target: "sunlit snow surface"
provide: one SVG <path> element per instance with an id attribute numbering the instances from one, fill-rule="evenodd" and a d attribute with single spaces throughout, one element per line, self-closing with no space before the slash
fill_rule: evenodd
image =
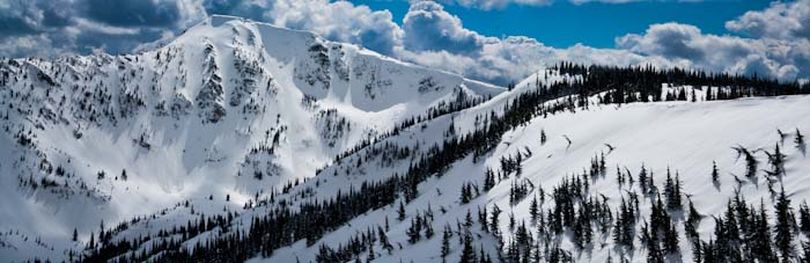
<path id="1" fill-rule="evenodd" d="M 397 61 L 351 45 L 328 42 L 308 32 L 288 30 L 228 17 L 213 17 L 160 49 L 137 55 L 113 57 L 102 55 L 53 61 L 19 60 L 20 66 L 3 66 L 20 80 L 1 88 L 5 132 L 0 138 L 0 258 L 15 261 L 37 256 L 61 260 L 68 249 L 81 250 L 103 220 L 107 228 L 137 216 L 150 216 L 112 238 L 116 240 L 156 234 L 158 230 L 184 224 L 191 219 L 232 211 L 240 212 L 231 231 L 248 229 L 252 216 L 266 214 L 267 208 L 242 209 L 257 194 L 262 197 L 296 179 L 310 178 L 287 194 L 274 197 L 294 203 L 327 199 L 369 180 L 377 181 L 408 170 L 410 160 L 401 160 L 382 167 L 375 157 L 356 164 L 363 151 L 332 164 L 333 158 L 367 138 L 374 137 L 444 101 L 452 101 L 459 95 L 492 99 L 474 107 L 418 124 L 382 141 L 405 146 L 419 145 L 421 152 L 442 141 L 452 121 L 456 135 L 476 129 L 476 118 L 502 113 L 503 106 L 537 81 L 552 82 L 576 77 L 543 72 L 520 83 L 511 91 Z M 388 236 L 396 249 L 390 254 L 376 246 L 376 262 L 440 262 L 441 228 L 463 219 L 467 211 L 497 204 L 502 210 L 500 227 L 509 240 L 508 217 L 511 212 L 519 222 L 528 218 L 529 198 L 511 207 L 509 203 L 510 181 L 501 182 L 484 195 L 463 206 L 459 202 L 459 191 L 465 182 L 482 182 L 486 168 L 498 169 L 500 158 L 529 150 L 533 153 L 523 164 L 522 176 L 548 191 L 566 176 L 583 173 L 594 156 L 606 154 L 608 175 L 593 182 L 591 193 L 604 195 L 615 208 L 627 187 L 620 188 L 615 179 L 616 166 L 637 173 L 642 165 L 653 171 L 660 186 L 668 168 L 680 175 L 684 189 L 701 213 L 714 216 L 723 212 L 736 187 L 734 176 L 742 177 L 746 166 L 731 147 L 771 150 L 778 142 L 788 159 L 783 184 L 795 205 L 810 195 L 810 161 L 792 142 L 796 129 L 810 135 L 810 95 L 717 101 L 640 103 L 620 105 L 591 105 L 589 109 L 538 117 L 504 135 L 496 149 L 475 163 L 471 156 L 454 163 L 448 171 L 419 185 L 419 196 L 406 206 L 408 218 L 399 222 L 395 206 L 367 212 L 308 247 L 304 241 L 276 251 L 270 258 L 253 257 L 254 262 L 314 262 L 320 243 L 336 246 L 360 231 L 389 222 Z M 195 100 L 213 72 L 220 78 L 224 93 L 210 102 L 224 107 L 225 115 L 216 123 L 202 123 L 210 108 L 199 108 Z M 429 205 L 434 211 L 433 229 L 438 233 L 431 239 L 410 245 L 405 234 L 412 216 Z M 566 237 L 561 248 L 571 250 L 576 261 L 605 262 L 609 253 L 618 261 L 610 236 L 595 235 L 593 248 L 579 253 Z M 764 181 L 742 184 L 741 194 L 750 202 L 773 206 Z M 69 181 L 67 196 L 40 187 L 36 190 L 18 183 L 30 177 Z M 145 105 L 120 116 L 122 92 L 138 93 Z M 117 112 L 115 123 L 104 116 L 90 121 L 88 110 L 79 107 L 82 101 Z M 155 107 L 162 102 L 182 106 L 185 99 L 192 104 L 185 115 L 161 115 Z M 245 71 L 235 65 L 254 65 L 255 90 L 241 94 Z M 53 167 L 62 166 L 75 177 L 63 180 L 40 169 L 43 158 Z M 475 240 L 494 256 L 497 240 L 484 234 Z M 691 249 L 679 224 L 683 262 L 691 262 Z M 85 93 L 102 90 L 112 98 L 104 103 L 86 98 Z M 350 126 L 341 134 L 323 132 L 343 118 Z M 703 220 L 698 230 L 703 238 L 713 232 L 713 220 Z M 54 78 L 59 86 L 49 88 L 38 79 L 38 70 Z M 713 160 L 720 168 L 720 185 L 714 186 L 710 176 Z M 187 248 L 218 233 L 216 229 L 185 242 Z M 270 145 L 274 150 L 272 154 L 250 154 L 250 148 Z M 627 259 L 643 263 L 646 251 L 638 248 Z M 33 138 L 31 146 L 20 146 L 19 130 Z M 456 261 L 461 250 L 453 240 L 449 262 Z M 649 216 L 649 201 L 642 199 L 641 216 Z M 69 241 L 74 227 L 79 229 L 79 242 Z M 756 153 L 762 168 L 767 167 L 764 152 Z M 40 109 L 45 107 L 57 117 L 47 119 Z M 255 114 L 243 109 L 252 103 L 260 110 Z M 314 191 L 303 200 L 297 194 L 308 189 Z M 261 181 L 255 178 L 256 169 L 266 172 Z M 549 137 L 545 145 L 540 142 L 541 130 Z M 114 180 L 126 169 L 128 180 Z M 783 142 L 776 129 L 788 134 Z M 212 71 L 209 60 L 213 58 L 217 68 Z M 685 88 L 700 95 L 703 89 Z M 140 143 L 142 134 L 149 146 Z M 99 180 L 99 170 L 107 173 Z M 237 106 L 229 104 L 236 96 Z"/>
<path id="2" fill-rule="evenodd" d="M 212 214 L 226 209 L 239 210 L 248 199 L 295 180 L 314 176 L 317 169 L 329 164 L 334 157 L 366 139 L 376 137 L 408 119 L 426 115 L 429 109 L 460 97 L 485 99 L 505 90 L 499 87 L 397 61 L 353 45 L 329 42 L 309 32 L 284 29 L 231 17 L 214 16 L 159 49 L 135 55 L 67 57 L 54 60 L 22 59 L 2 62 L 0 73 L 8 74 L 8 82 L 0 88 L 0 103 L 4 133 L 0 137 L 0 232 L 0 258 L 12 260 L 28 259 L 32 256 L 63 258 L 65 249 L 83 247 L 78 243 L 69 242 L 74 228 L 78 229 L 80 241 L 89 241 L 90 230 L 97 232 L 103 219 L 108 228 L 136 216 L 149 216 L 186 201 L 215 200 L 196 205 L 197 212 Z M 219 94 L 212 97 L 200 96 L 211 79 L 222 85 Z M 46 189 L 21 184 L 22 180 L 40 183 L 42 178 L 60 184 Z M 206 119 L 217 106 L 223 108 L 225 114 L 215 123 Z M 271 146 L 274 152 L 251 153 L 250 149 Z M 19 133 L 33 142 L 24 146 L 19 143 Z M 256 170 L 263 171 L 262 181 L 255 178 Z M 57 167 L 65 169 L 64 175 L 55 176 Z M 40 238 L 46 246 L 33 245 Z M 138 97 L 143 103 L 126 101 Z M 126 169 L 127 181 L 121 176 Z"/>
<path id="3" fill-rule="evenodd" d="M 499 158 L 530 148 L 533 154 L 523 165 L 523 176 L 548 191 L 566 176 L 580 174 L 590 166 L 591 157 L 606 152 L 608 173 L 605 179 L 597 180 L 591 187 L 591 192 L 605 194 L 612 207 L 617 207 L 622 196 L 628 198 L 625 187 L 619 188 L 615 176 L 615 167 L 629 168 L 636 176 L 642 164 L 653 171 L 658 186 L 664 182 L 667 167 L 680 174 L 685 194 L 691 195 L 697 209 L 704 215 L 722 215 L 737 185 L 734 175 L 744 179 L 745 161 L 737 158 L 736 153 L 731 147 L 741 145 L 751 149 L 761 148 L 770 151 L 781 141 L 777 129 L 793 134 L 796 128 L 810 126 L 810 96 L 788 97 L 739 99 L 732 101 L 708 102 L 672 102 L 603 106 L 585 111 L 552 115 L 546 119 L 536 118 L 526 126 L 507 133 L 495 151 L 482 162 L 473 163 L 471 157 L 458 162 L 441 178 L 434 178 L 419 186 L 421 195 L 407 206 L 410 215 L 431 205 L 435 211 L 441 207 L 448 208 L 447 214 L 437 213 L 433 229 L 441 229 L 446 224 L 455 225 L 457 220 L 463 220 L 469 208 L 475 217 L 478 207 L 497 205 L 503 210 L 500 221 L 503 234 L 508 232 L 508 216 L 512 211 L 519 223 L 522 218 L 528 222 L 530 197 L 512 208 L 509 204 L 510 180 L 496 185 L 490 192 L 466 205 L 459 205 L 460 190 L 463 183 L 470 181 L 481 183 L 487 167 L 499 167 Z M 440 261 L 441 236 L 409 246 L 405 232 L 410 225 L 410 217 L 399 224 L 395 207 L 372 212 L 351 221 L 349 225 L 326 236 L 322 241 L 335 246 L 359 231 L 382 224 L 386 215 L 393 224 L 388 236 L 405 247 L 392 255 L 382 252 L 374 262 L 417 262 Z M 796 206 L 810 195 L 810 163 L 807 156 L 794 146 L 792 137 L 788 137 L 780 146 L 788 157 L 784 186 Z M 605 262 L 610 252 L 615 261 L 619 257 L 611 246 L 611 236 L 597 234 L 594 239 L 594 250 L 573 255 L 576 261 Z M 303 262 L 313 260 L 319 248 L 317 244 L 308 248 L 301 244 L 278 252 L 267 262 L 286 262 L 297 258 Z M 762 199 L 768 207 L 773 208 L 764 179 L 760 179 L 758 188 L 751 183 L 744 184 L 740 193 L 746 200 L 758 204 Z M 682 261 L 691 262 L 691 248 L 680 225 Z M 714 222 L 709 218 L 701 223 L 699 232 L 707 241 L 714 228 Z M 720 185 L 716 188 L 711 179 L 712 161 L 716 161 L 720 170 Z M 637 248 L 631 261 L 646 262 L 646 251 Z M 461 249 L 454 239 L 449 259 L 458 259 Z M 649 201 L 641 201 L 641 216 L 649 216 Z M 545 130 L 549 140 L 544 146 L 540 144 L 540 129 Z M 763 169 L 767 169 L 765 153 L 758 153 L 758 158 Z M 563 239 L 563 249 L 577 251 L 568 239 Z M 490 240 L 488 248 L 498 247 L 495 240 Z M 563 135 L 569 136 L 573 143 L 569 146 Z M 615 148 L 610 154 L 606 142 Z M 456 128 L 462 117 L 456 116 Z M 546 210 L 554 205 L 547 202 Z M 332 184 L 338 179 L 328 178 Z M 341 181 L 335 185 L 349 184 Z M 636 239 L 636 247 L 642 247 Z"/>

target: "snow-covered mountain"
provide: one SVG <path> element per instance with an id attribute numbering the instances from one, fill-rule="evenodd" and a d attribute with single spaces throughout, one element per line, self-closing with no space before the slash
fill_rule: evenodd
<path id="1" fill-rule="evenodd" d="M 733 244 L 746 260 L 767 258 L 762 245 L 792 244 L 799 259 L 804 227 L 810 230 L 810 208 L 805 222 L 799 204 L 810 194 L 809 167 L 803 134 L 810 133 L 810 99 L 808 86 L 718 74 L 645 68 L 581 67 L 567 64 L 539 71 L 508 90 L 387 58 L 355 46 L 326 41 L 311 33 L 284 29 L 231 17 L 214 16 L 159 49 L 135 55 L 70 57 L 55 60 L 21 59 L 0 61 L 1 112 L 0 161 L 0 257 L 18 262 L 36 257 L 59 261 L 94 261 L 409 262 L 519 262 L 692 261 L 734 255 Z M 791 240 L 784 242 L 775 206 L 782 192 L 792 200 Z M 764 239 L 755 227 L 736 227 L 761 226 L 760 202 L 771 227 Z M 742 239 L 728 241 L 732 224 Z"/>
<path id="2" fill-rule="evenodd" d="M 53 60 L 29 59 L 9 59 L 0 62 L 0 101 L 3 131 L 0 141 L 1 228 L 16 233 L 0 239 L 2 255 L 31 256 L 14 238 L 39 239 L 57 244 L 69 239 L 75 227 L 85 237 L 104 220 L 110 225 L 137 216 L 149 215 L 187 200 L 229 196 L 231 201 L 220 204 L 238 207 L 254 196 L 312 176 L 339 154 L 422 118 L 430 118 L 458 108 L 469 107 L 503 91 L 499 87 L 397 61 L 353 45 L 329 42 L 312 33 L 285 29 L 232 17 L 213 16 L 159 49 L 133 55 L 112 56 L 104 54 L 82 57 L 66 57 Z M 65 245 L 49 245 L 59 252 Z"/>

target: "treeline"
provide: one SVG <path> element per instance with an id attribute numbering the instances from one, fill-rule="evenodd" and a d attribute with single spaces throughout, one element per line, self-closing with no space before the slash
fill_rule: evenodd
<path id="1" fill-rule="evenodd" d="M 687 70 L 679 68 L 665 69 L 658 69 L 650 65 L 644 66 L 629 66 L 625 67 L 592 65 L 588 66 L 569 62 L 562 62 L 550 68 L 562 74 L 581 75 L 581 79 L 559 83 L 561 89 L 568 89 L 575 92 L 581 100 L 598 93 L 607 91 L 607 94 L 600 96 L 603 103 L 622 103 L 660 101 L 667 97 L 662 98 L 661 93 L 662 84 L 675 87 L 688 85 L 697 88 L 706 88 L 705 97 L 700 99 L 711 100 L 722 100 L 756 96 L 768 96 L 810 94 L 810 83 L 801 84 L 797 81 L 786 83 L 780 82 L 774 79 L 762 78 L 758 76 L 732 75 L 725 73 L 708 73 L 698 70 Z M 674 95 L 669 99 L 682 100 L 689 99 L 684 95 Z M 539 75 L 534 85 L 540 87 Z"/>

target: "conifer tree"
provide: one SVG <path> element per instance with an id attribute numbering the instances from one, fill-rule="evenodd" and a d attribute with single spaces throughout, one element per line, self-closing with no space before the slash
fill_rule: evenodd
<path id="1" fill-rule="evenodd" d="M 481 228 L 481 231 L 488 232 L 489 232 L 489 226 L 487 220 L 488 213 L 487 212 L 486 206 L 482 207 L 484 208 L 479 207 L 478 212 L 478 221 Z"/>
<path id="2" fill-rule="evenodd" d="M 471 192 L 468 183 L 464 183 L 462 186 L 461 190 L 460 203 L 462 204 L 468 204 L 471 198 Z"/>
<path id="3" fill-rule="evenodd" d="M 475 263 L 476 259 L 475 252 L 472 245 L 473 240 L 472 235 L 468 229 L 464 231 L 462 249 L 460 257 L 459 263 Z"/>
<path id="4" fill-rule="evenodd" d="M 694 262 L 697 263 L 702 263 L 704 258 L 702 251 L 702 242 L 698 239 L 694 239 L 692 242 L 692 257 Z"/>
<path id="5" fill-rule="evenodd" d="M 88 244 L 88 248 L 91 249 L 95 249 L 95 245 L 94 236 L 91 232 L 90 236 L 90 240 Z"/>
<path id="6" fill-rule="evenodd" d="M 663 263 L 663 256 L 661 252 L 655 229 L 647 224 L 645 221 L 642 227 L 642 241 L 646 244 L 647 252 L 647 262 Z"/>
<path id="7" fill-rule="evenodd" d="M 586 209 L 580 209 L 578 218 L 574 224 L 574 231 L 575 243 L 579 249 L 583 249 L 586 245 L 590 243 L 593 235 L 591 225 L 590 219 L 589 219 L 586 211 L 583 211 Z"/>
<path id="8" fill-rule="evenodd" d="M 515 219 L 513 211 L 510 211 L 509 216 L 509 228 L 510 230 L 514 230 L 515 226 Z"/>
<path id="9" fill-rule="evenodd" d="M 434 231 L 431 223 L 430 222 L 426 222 L 424 223 L 425 233 L 425 237 L 426 239 L 430 239 L 433 237 L 434 233 Z"/>
<path id="10" fill-rule="evenodd" d="M 546 143 L 547 139 L 547 137 L 544 129 L 541 129 L 540 139 L 541 141 L 541 145 L 544 145 Z"/>
<path id="11" fill-rule="evenodd" d="M 686 95 L 685 89 L 681 88 L 683 89 L 679 89 L 677 99 L 679 101 L 685 101 L 687 100 Z"/>
<path id="12" fill-rule="evenodd" d="M 642 164 L 641 170 L 638 176 L 638 178 L 639 184 L 643 193 L 647 193 L 648 191 L 648 178 L 647 169 L 646 169 L 644 164 Z"/>
<path id="13" fill-rule="evenodd" d="M 375 252 L 373 248 L 373 243 L 370 243 L 369 246 L 369 250 L 368 255 L 366 259 L 366 263 L 374 261 L 376 258 Z"/>
<path id="14" fill-rule="evenodd" d="M 800 230 L 805 233 L 810 233 L 810 209 L 805 201 L 800 205 L 799 214 L 799 218 Z"/>
<path id="15" fill-rule="evenodd" d="M 662 241 L 663 242 L 664 250 L 671 255 L 679 253 L 679 240 L 677 231 L 674 224 L 671 224 L 670 227 L 665 229 L 664 233 L 664 237 Z"/>
<path id="16" fill-rule="evenodd" d="M 501 212 L 500 208 L 496 205 L 493 205 L 492 214 L 491 212 L 490 221 L 491 231 L 496 237 L 500 236 L 499 223 L 499 217 Z"/>
<path id="17" fill-rule="evenodd" d="M 531 222 L 536 222 L 539 215 L 539 210 L 538 205 L 537 198 L 538 197 L 534 196 L 530 204 L 529 211 L 531 218 Z"/>
<path id="18" fill-rule="evenodd" d="M 398 219 L 399 221 L 403 221 L 405 218 L 406 214 L 404 206 L 404 204 L 401 200 L 399 204 L 398 215 Z"/>
<path id="19" fill-rule="evenodd" d="M 769 162 L 771 165 L 772 169 L 770 173 L 771 175 L 780 176 L 784 175 L 784 158 L 787 157 L 783 154 L 781 152 L 778 142 L 775 146 L 774 153 L 769 155 Z"/>
<path id="20" fill-rule="evenodd" d="M 492 261 L 489 255 L 490 254 L 485 253 L 483 246 L 480 246 L 479 249 L 479 255 L 478 262 L 481 263 L 492 263 Z"/>
<path id="21" fill-rule="evenodd" d="M 473 224 L 473 220 L 470 209 L 468 209 L 465 218 L 465 225 L 464 223 L 465 228 L 469 229 Z"/>
<path id="22" fill-rule="evenodd" d="M 753 224 L 753 232 L 750 239 L 752 242 L 750 251 L 751 250 L 753 257 L 761 262 L 777 262 L 778 259 L 772 247 L 770 228 L 766 211 L 764 207 L 764 203 L 761 203 L 758 215 L 754 217 Z"/>
<path id="23" fill-rule="evenodd" d="M 411 224 L 406 233 L 409 239 L 408 238 L 409 243 L 413 244 L 417 242 L 421 239 L 421 220 L 418 220 L 416 217 L 411 219 Z"/>
<path id="24" fill-rule="evenodd" d="M 775 234 L 775 243 L 781 254 L 783 261 L 787 262 L 792 257 L 793 249 L 793 236 L 791 231 L 792 227 L 792 214 L 790 206 L 790 201 L 786 196 L 784 189 L 782 189 L 775 206 L 776 217 Z"/>
<path id="25" fill-rule="evenodd" d="M 495 183 L 495 177 L 494 173 L 491 169 L 487 169 L 486 173 L 485 171 L 484 187 L 484 191 L 488 191 L 494 187 Z"/>
<path id="26" fill-rule="evenodd" d="M 615 244 L 627 247 L 632 248 L 633 242 L 633 232 L 634 228 L 635 220 L 634 210 L 628 207 L 626 201 L 622 197 L 620 208 L 617 212 L 613 235 L 613 239 Z"/>
<path id="27" fill-rule="evenodd" d="M 686 236 L 693 239 L 699 239 L 698 232 L 697 234 L 697 229 L 701 220 L 701 216 L 694 206 L 694 203 L 689 199 L 689 212 L 687 220 L 684 225 Z"/>
<path id="28" fill-rule="evenodd" d="M 674 182 L 669 169 L 667 169 L 667 177 L 665 183 L 664 194 L 667 200 L 667 209 L 672 210 L 680 210 L 682 205 L 681 201 L 679 185 Z"/>
<path id="29" fill-rule="evenodd" d="M 710 86 L 709 86 L 705 94 L 705 99 L 706 101 L 710 101 L 713 100 L 713 92 L 714 88 Z"/>
<path id="30" fill-rule="evenodd" d="M 450 250 L 450 239 L 452 236 L 452 232 L 449 225 L 445 225 L 443 232 L 442 239 L 441 255 L 443 262 L 446 262 L 446 258 L 449 254 Z"/>
<path id="31" fill-rule="evenodd" d="M 738 154 L 738 158 L 741 154 L 743 156 L 746 162 L 746 177 L 751 178 L 753 178 L 756 174 L 758 163 L 755 156 L 747 149 L 741 146 L 733 147 Z"/>

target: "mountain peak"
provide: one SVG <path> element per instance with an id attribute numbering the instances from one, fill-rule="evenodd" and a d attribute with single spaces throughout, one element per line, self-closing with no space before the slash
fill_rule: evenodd
<path id="1" fill-rule="evenodd" d="M 225 15 L 215 14 L 209 16 L 207 20 L 212 26 L 216 27 L 220 26 L 225 23 L 233 20 L 242 21 L 246 21 L 246 19 L 241 17 Z"/>
<path id="2" fill-rule="evenodd" d="M 505 90 L 496 86 L 468 80 L 457 75 L 404 63 L 349 44 L 327 41 L 310 32 L 282 28 L 237 17 L 213 15 L 160 48 L 131 55 L 112 56 L 105 54 L 66 57 L 54 60 L 18 59 L 0 61 L 0 115 L 5 128 L 0 134 L 0 160 L 25 160 L 14 164 L 0 161 L 0 195 L 8 200 L 36 198 L 38 202 L 15 202 L 13 210 L 35 211 L 13 218 L 0 216 L 1 222 L 19 226 L 23 233 L 39 233 L 39 226 L 25 223 L 39 220 L 55 233 L 83 232 L 96 228 L 98 221 L 115 222 L 150 214 L 184 201 L 200 199 L 200 193 L 242 200 L 309 178 L 340 155 L 421 119 L 433 118 L 476 105 Z M 0 245 L 0 256 L 14 258 L 14 252 L 7 252 Z M 218 203 L 234 210 L 244 204 Z M 55 242 L 67 247 L 72 243 Z"/>

